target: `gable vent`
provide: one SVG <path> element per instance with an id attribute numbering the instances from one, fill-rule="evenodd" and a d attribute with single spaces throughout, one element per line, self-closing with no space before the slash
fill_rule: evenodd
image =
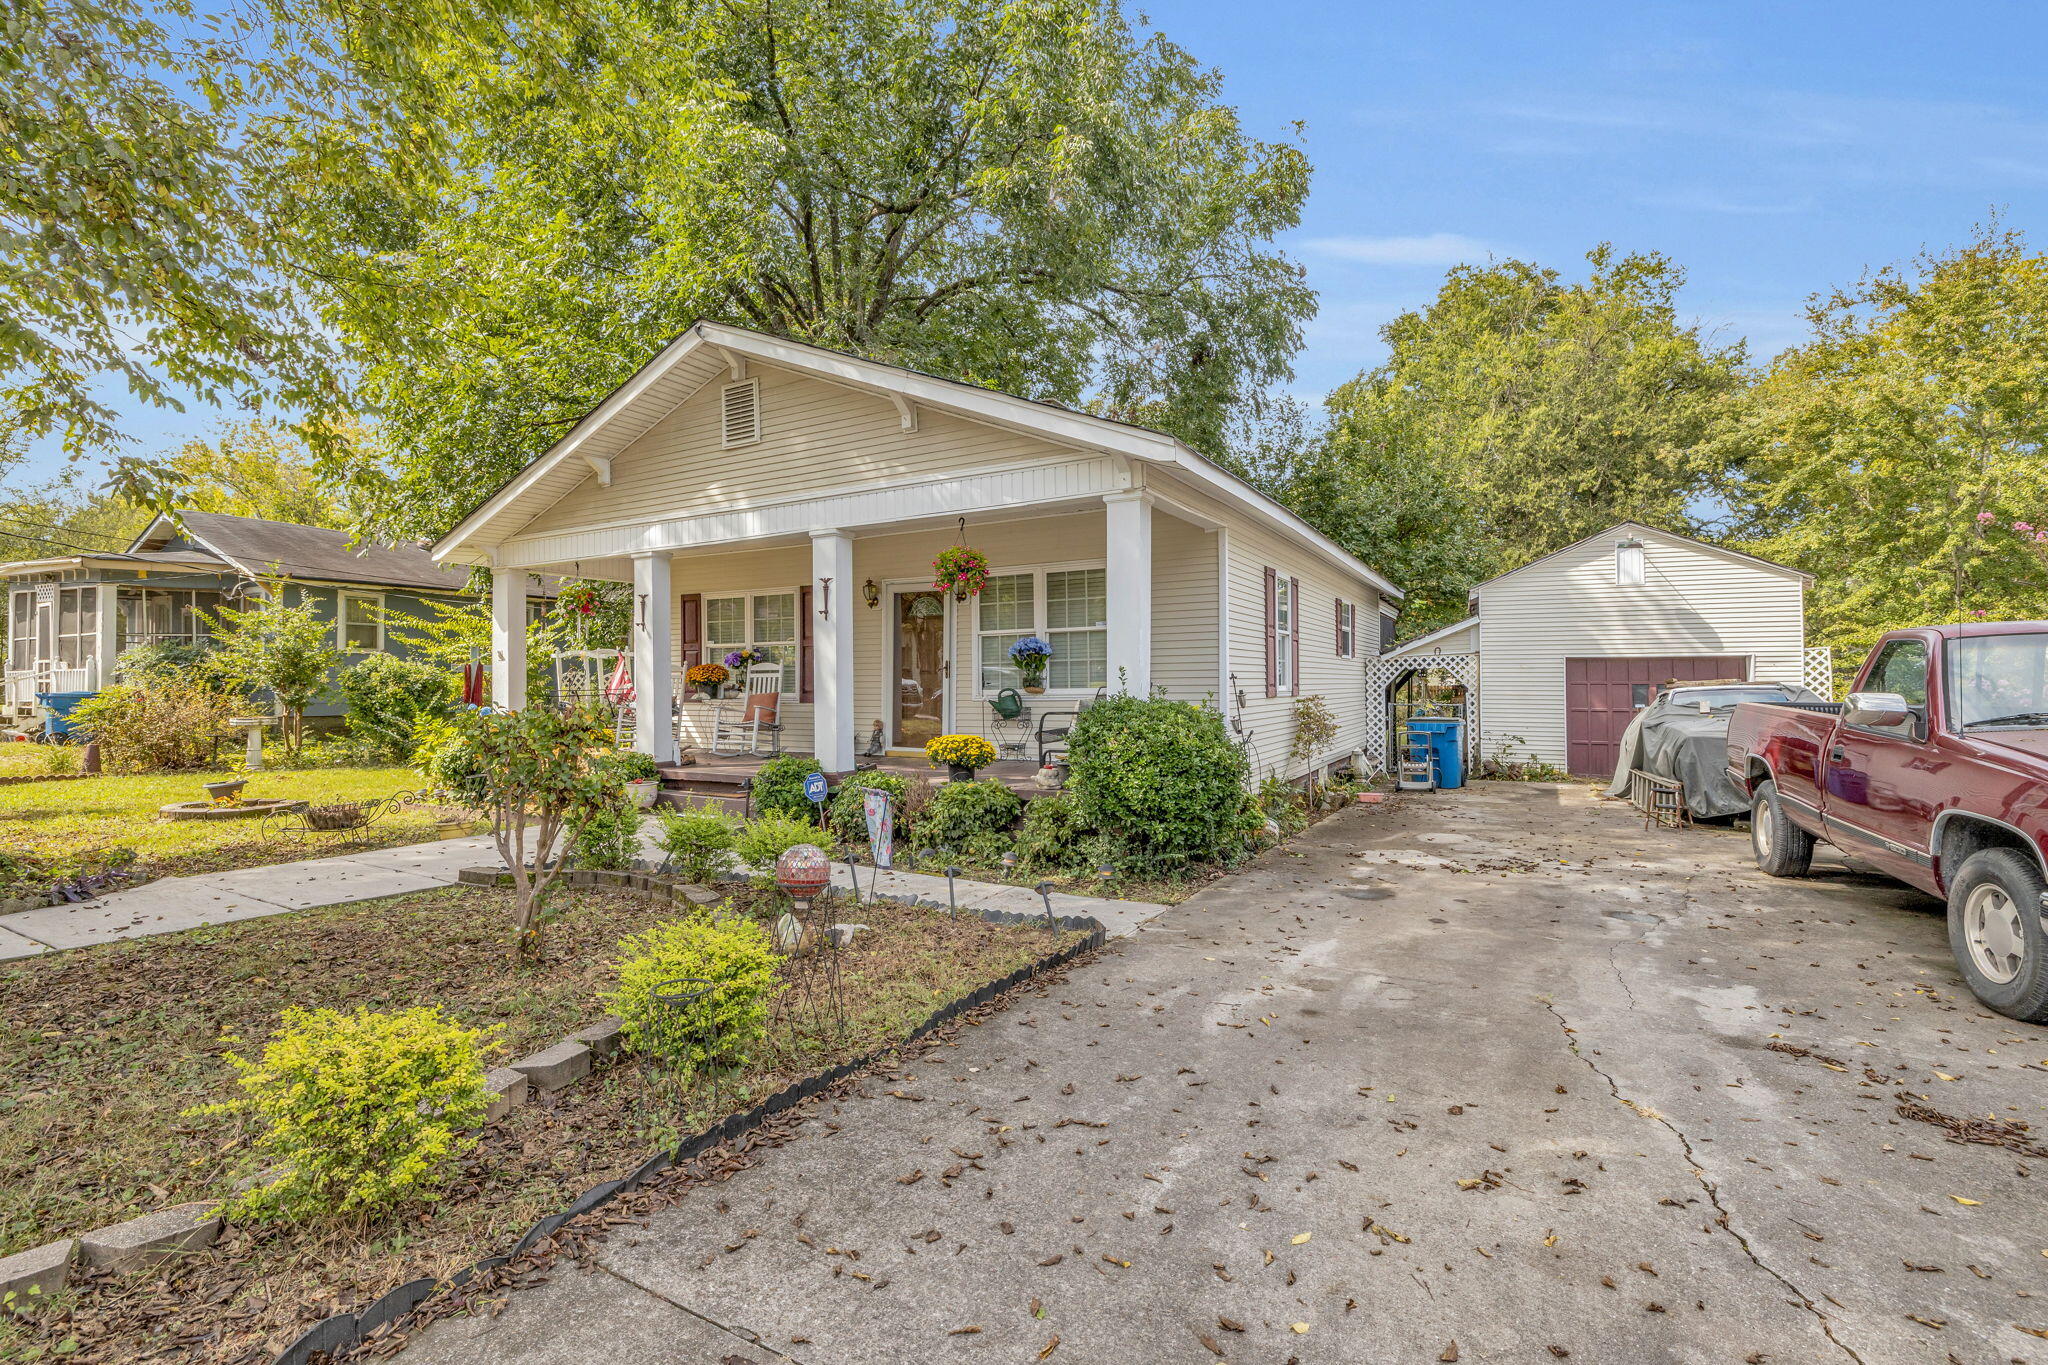
<path id="1" fill-rule="evenodd" d="M 758 442 L 760 438 L 758 379 L 724 385 L 721 394 L 722 447 L 730 447 Z"/>

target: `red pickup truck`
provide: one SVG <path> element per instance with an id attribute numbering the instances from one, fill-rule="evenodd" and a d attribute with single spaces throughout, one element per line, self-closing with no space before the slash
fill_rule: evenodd
<path id="1" fill-rule="evenodd" d="M 1729 774 L 1752 800 L 1752 846 L 1759 868 L 1773 876 L 1805 876 L 1817 839 L 1947 901 L 1951 950 L 1971 991 L 1986 1005 L 2015 1019 L 2048 1022 L 2048 859 L 2048 622 L 2005 622 L 1917 628 L 1889 633 L 1874 646 L 1846 703 L 1742 703 L 1731 714 L 1727 744 Z"/>

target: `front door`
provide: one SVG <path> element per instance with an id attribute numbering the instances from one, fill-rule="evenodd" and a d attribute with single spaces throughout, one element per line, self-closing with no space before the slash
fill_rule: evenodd
<path id="1" fill-rule="evenodd" d="M 945 597 L 940 592 L 924 589 L 892 591 L 891 598 L 893 637 L 891 678 L 894 682 L 891 743 L 897 747 L 920 747 L 946 731 L 946 693 L 950 671 L 947 656 L 947 622 Z"/>

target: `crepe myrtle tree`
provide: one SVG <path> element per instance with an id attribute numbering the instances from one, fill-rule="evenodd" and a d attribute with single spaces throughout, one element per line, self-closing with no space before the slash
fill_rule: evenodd
<path id="1" fill-rule="evenodd" d="M 269 692 L 282 714 L 281 737 L 288 754 L 296 755 L 302 747 L 305 709 L 327 694 L 329 673 L 342 657 L 333 644 L 334 626 L 302 591 L 296 604 L 286 602 L 286 585 L 274 582 L 265 589 L 266 596 L 244 609 L 222 606 L 207 616 L 215 644 L 208 663 L 223 679 L 252 693 Z"/>
<path id="2" fill-rule="evenodd" d="M 540 946 L 540 918 L 550 889 L 562 870 L 574 831 L 621 799 L 616 782 L 609 780 L 598 759 L 608 749 L 609 733 L 602 720 L 588 711 L 536 708 L 513 712 L 468 711 L 455 718 L 454 759 L 473 776 L 472 791 L 489 817 L 497 850 L 512 873 L 514 898 L 513 960 L 523 964 L 537 959 Z"/>

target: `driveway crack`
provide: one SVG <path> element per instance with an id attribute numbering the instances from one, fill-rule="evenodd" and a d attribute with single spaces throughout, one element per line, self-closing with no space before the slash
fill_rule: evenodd
<path id="1" fill-rule="evenodd" d="M 1764 1261 L 1747 1236 L 1735 1227 L 1730 1210 L 1723 1204 L 1717 1184 L 1708 1177 L 1686 1133 L 1663 1114 L 1624 1095 L 1616 1080 L 1578 1046 L 1575 1035 L 1563 1014 L 1549 998 L 1539 996 L 1539 1001 L 1558 1023 L 1571 1054 L 1605 1082 L 1616 1101 L 1666 1129 L 1679 1143 L 1689 1170 L 1717 1214 L 1716 1223 L 1735 1240 L 1748 1260 L 1793 1295 L 1796 1302 L 1814 1317 L 1827 1340 L 1857 1365 L 1866 1365 L 1862 1358 L 1853 1348 L 1835 1336 L 1829 1316 L 1817 1307 L 1812 1298 L 1785 1274 Z"/>

